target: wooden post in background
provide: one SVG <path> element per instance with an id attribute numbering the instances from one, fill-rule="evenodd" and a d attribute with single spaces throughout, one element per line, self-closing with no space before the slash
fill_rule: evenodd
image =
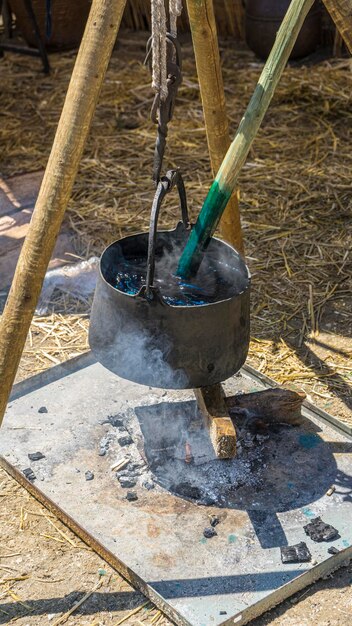
<path id="1" fill-rule="evenodd" d="M 217 34 L 213 4 L 213 0 L 187 0 L 187 6 L 203 109 L 212 172 L 215 177 L 230 145 L 229 132 Z M 222 385 L 218 384 L 200 389 L 194 390 L 197 402 L 209 430 L 209 434 L 217 457 L 225 459 L 235 456 L 236 450 L 236 431 L 226 407 Z M 239 192 L 235 190 L 224 212 L 220 225 L 221 236 L 244 255 L 244 247 L 240 222 L 239 203 Z"/>
<path id="2" fill-rule="evenodd" d="M 95 110 L 100 91 L 116 38 L 125 5 L 126 0 L 93 0 L 85 31 L 73 71 L 66 98 L 49 159 L 28 232 L 21 251 L 12 285 L 0 323 L 0 426 L 2 421 L 8 400 L 47 268 L 66 209 Z"/>
<path id="3" fill-rule="evenodd" d="M 330 14 L 347 46 L 352 55 L 352 0 L 323 0 L 326 8 Z"/>
<path id="4" fill-rule="evenodd" d="M 187 0 L 187 6 L 195 56 L 205 121 L 208 145 L 213 175 L 215 176 L 221 164 L 230 145 L 230 141 L 221 66 L 213 4 L 213 0 Z M 221 220 L 220 229 L 222 235 L 226 241 L 233 245 L 243 254 L 244 250 L 241 228 L 238 201 L 238 191 L 234 191 Z"/>

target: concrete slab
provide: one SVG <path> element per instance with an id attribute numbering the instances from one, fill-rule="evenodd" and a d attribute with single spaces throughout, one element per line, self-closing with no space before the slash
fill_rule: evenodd
<path id="1" fill-rule="evenodd" d="M 335 568 L 352 556 L 352 441 L 327 414 L 315 413 L 312 407 L 305 411 L 307 418 L 301 427 L 274 426 L 259 433 L 245 415 L 236 424 L 240 446 L 238 458 L 225 461 L 215 459 L 191 392 L 176 392 L 147 388 L 118 378 L 106 370 L 88 354 L 16 385 L 5 419 L 0 442 L 1 464 L 88 543 L 179 624 L 191 626 L 218 626 L 228 624 L 243 624 Z M 318 515 L 340 532 L 333 542 L 314 543 L 304 532 L 303 526 Z M 254 372 L 246 369 L 225 383 L 226 393 L 259 390 L 264 385 Z M 311 563 L 282 564 L 279 546 L 295 544 L 306 541 L 312 556 Z M 202 534 L 214 514 L 219 518 L 215 536 L 208 539 Z M 117 476 L 135 484 L 125 489 L 112 468 L 120 459 L 129 461 Z M 42 460 L 30 461 L 27 454 L 39 451 L 46 455 Z M 36 477 L 31 483 L 22 473 L 31 467 Z M 138 499 L 132 502 L 126 499 L 127 490 L 135 492 Z M 340 551 L 335 556 L 327 553 L 331 544 Z M 94 472 L 94 480 L 86 480 L 86 471 Z M 336 489 L 330 497 L 325 494 L 332 485 Z"/>

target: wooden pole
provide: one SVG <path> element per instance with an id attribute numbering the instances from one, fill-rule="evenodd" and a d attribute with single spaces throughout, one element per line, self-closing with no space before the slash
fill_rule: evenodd
<path id="1" fill-rule="evenodd" d="M 29 328 L 40 293 L 43 281 L 55 244 L 66 209 L 98 99 L 99 94 L 118 31 L 126 0 L 93 0 L 88 20 L 73 72 L 51 152 L 28 232 L 17 265 L 11 288 L 0 323 L 0 426 L 2 421 L 8 399 L 15 377 Z"/>
<path id="2" fill-rule="evenodd" d="M 326 8 L 330 14 L 346 44 L 351 54 L 352 54 L 352 0 L 323 0 Z"/>
<path id="3" fill-rule="evenodd" d="M 202 102 L 210 160 L 213 176 L 215 176 L 230 145 L 230 140 L 217 34 L 213 3 L 213 0 L 187 0 L 187 6 Z M 215 452 L 218 458 L 230 458 L 236 455 L 236 431 L 226 407 L 222 386 L 218 384 L 213 386 L 194 390 L 198 405 L 205 420 Z M 241 227 L 238 201 L 239 194 L 236 189 L 232 195 L 222 217 L 220 224 L 221 235 L 240 252 L 244 255 L 244 248 Z"/>
<path id="4" fill-rule="evenodd" d="M 178 275 L 185 278 L 197 272 L 205 250 L 221 218 L 222 214 L 237 183 L 239 174 L 263 119 L 307 13 L 313 4 L 314 0 L 292 0 L 289 8 L 277 34 L 273 48 L 267 60 L 252 97 L 233 141 L 226 155 L 206 198 L 195 226 L 192 230 L 180 260 L 178 270 Z"/>
<path id="5" fill-rule="evenodd" d="M 230 140 L 222 75 L 216 25 L 213 4 L 213 0 L 186 0 L 195 56 L 205 121 L 209 153 L 213 175 L 215 176 L 230 145 Z M 222 217 L 220 224 L 220 230 L 223 237 L 243 254 L 244 250 L 238 202 L 239 196 L 237 189 L 232 195 Z"/>

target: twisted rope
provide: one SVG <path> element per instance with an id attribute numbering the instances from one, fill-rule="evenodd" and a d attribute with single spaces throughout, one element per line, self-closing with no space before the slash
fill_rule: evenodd
<path id="1" fill-rule="evenodd" d="M 151 0 L 152 42 L 152 88 L 159 94 L 161 102 L 166 100 L 168 94 L 167 79 L 167 46 L 166 39 L 167 27 L 166 14 L 164 0 Z M 170 28 L 170 34 L 175 37 L 177 36 L 177 17 L 182 13 L 182 0 L 169 0 Z"/>
<path id="2" fill-rule="evenodd" d="M 152 0 L 151 5 L 152 29 L 152 87 L 159 94 L 161 102 L 166 99 L 168 94 L 167 83 L 166 54 L 166 16 L 164 0 Z"/>
<path id="3" fill-rule="evenodd" d="M 177 36 L 177 17 L 181 15 L 182 11 L 182 0 L 169 0 L 170 27 L 170 34 L 175 37 Z"/>

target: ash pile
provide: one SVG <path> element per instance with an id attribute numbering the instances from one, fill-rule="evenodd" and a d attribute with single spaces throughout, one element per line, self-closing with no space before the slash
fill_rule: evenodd
<path id="1" fill-rule="evenodd" d="M 142 497 L 144 490 L 165 490 L 174 495 L 200 505 L 263 511 L 283 511 L 303 505 L 325 492 L 327 483 L 334 474 L 335 466 L 327 445 L 314 431 L 310 432 L 285 424 L 260 425 L 254 420 L 236 417 L 237 441 L 237 455 L 234 459 L 218 460 L 209 438 L 209 433 L 195 402 L 166 402 L 154 403 L 128 410 L 123 414 L 110 416 L 100 424 L 106 431 L 99 444 L 98 454 L 105 456 L 119 487 L 117 494 L 132 500 Z M 307 475 L 314 476 L 314 481 L 307 481 Z"/>

